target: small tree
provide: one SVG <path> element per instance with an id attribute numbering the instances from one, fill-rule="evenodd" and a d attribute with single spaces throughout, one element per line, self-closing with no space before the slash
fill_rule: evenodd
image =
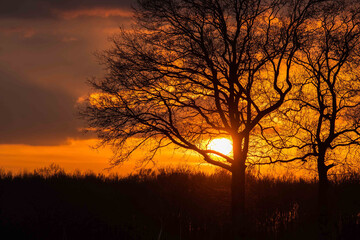
<path id="1" fill-rule="evenodd" d="M 139 0 L 135 16 L 135 25 L 133 30 L 122 30 L 120 34 L 113 39 L 113 48 L 103 53 L 102 60 L 109 72 L 105 77 L 91 82 L 98 94 L 92 94 L 82 112 L 90 127 L 94 128 L 103 143 L 115 146 L 118 151 L 113 164 L 117 164 L 129 158 L 133 152 L 147 142 L 156 143 L 151 150 L 150 160 L 158 149 L 171 145 L 196 152 L 207 162 L 230 171 L 232 175 L 232 214 L 235 227 L 244 227 L 245 197 L 245 172 L 248 154 L 251 149 L 251 137 L 257 132 L 258 124 L 269 114 L 281 106 L 292 87 L 291 78 L 291 69 L 296 52 L 302 44 L 301 32 L 311 7 L 318 1 L 243 0 Z M 215 150 L 207 149 L 205 142 L 217 137 L 229 137 L 233 142 L 233 153 L 230 157 Z"/>
<path id="2" fill-rule="evenodd" d="M 320 230 L 322 239 L 329 239 L 328 218 L 328 190 L 329 184 L 328 171 L 337 165 L 341 166 L 345 164 L 347 152 L 355 145 L 360 145 L 360 97 L 359 71 L 360 57 L 360 6 L 358 1 L 334 0 L 323 3 L 317 14 L 313 16 L 311 23 L 304 34 L 307 39 L 294 58 L 300 72 L 296 85 L 294 82 L 294 91 L 287 107 L 282 110 L 284 118 L 281 130 L 277 131 L 280 141 L 272 142 L 273 146 L 281 151 L 289 153 L 288 149 L 297 149 L 295 158 L 290 159 L 274 160 L 270 162 L 301 160 L 305 162 L 312 162 L 316 164 L 319 183 L 319 196 L 318 201 Z"/>

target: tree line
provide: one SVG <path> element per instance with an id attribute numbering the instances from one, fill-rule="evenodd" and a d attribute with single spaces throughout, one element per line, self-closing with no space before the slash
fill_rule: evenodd
<path id="1" fill-rule="evenodd" d="M 2 238 L 23 239 L 143 239 L 163 239 L 226 240 L 231 239 L 231 220 L 229 216 L 231 175 L 225 171 L 219 171 L 213 174 L 195 171 L 191 167 L 172 169 L 144 169 L 135 174 L 125 176 L 96 174 L 88 171 L 66 172 L 57 165 L 51 164 L 50 166 L 19 174 L 13 174 L 0 170 L 0 230 Z M 247 217 L 246 240 L 289 240 L 317 239 L 316 208 L 317 182 L 308 180 L 303 180 L 289 176 L 283 177 L 274 176 L 260 177 L 247 172 L 246 179 L 247 211 L 251 213 Z M 338 208 L 333 212 L 337 221 L 331 232 L 337 239 L 350 240 L 356 239 L 360 232 L 358 212 L 360 211 L 360 177 L 358 172 L 334 180 L 330 192 L 330 202 Z"/>

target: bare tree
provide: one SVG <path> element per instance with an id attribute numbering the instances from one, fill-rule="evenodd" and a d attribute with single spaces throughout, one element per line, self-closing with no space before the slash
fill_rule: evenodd
<path id="1" fill-rule="evenodd" d="M 320 230 L 322 239 L 330 239 L 328 221 L 328 190 L 329 186 L 328 171 L 338 165 L 340 169 L 345 164 L 347 153 L 352 147 L 360 144 L 360 77 L 359 67 L 360 61 L 360 6 L 358 1 L 336 0 L 322 3 L 321 9 L 313 18 L 305 33 L 306 39 L 303 43 L 301 50 L 296 53 L 294 62 L 298 65 L 299 77 L 293 88 L 294 92 L 287 106 L 282 110 L 284 118 L 281 130 L 277 129 L 278 141 L 271 141 L 273 147 L 288 154 L 290 149 L 297 149 L 295 157 L 287 160 L 282 157 L 274 159 L 269 162 L 285 162 L 299 160 L 306 162 L 314 162 L 317 168 L 319 183 L 319 196 L 318 201 Z"/>
<path id="2" fill-rule="evenodd" d="M 105 144 L 112 144 L 118 151 L 114 163 L 115 165 L 129 158 L 133 152 L 147 142 L 156 143 L 150 152 L 150 159 L 158 149 L 171 145 L 196 152 L 208 163 L 226 169 L 232 173 L 232 213 L 234 226 L 244 227 L 245 197 L 245 172 L 249 151 L 258 151 L 250 148 L 252 136 L 258 132 L 259 123 L 272 112 L 281 106 L 292 87 L 291 72 L 295 53 L 302 44 L 303 39 L 301 35 L 311 8 L 318 1 L 250 0 L 139 0 L 135 16 L 135 25 L 133 30 L 122 30 L 118 36 L 113 38 L 113 47 L 102 55 L 103 62 L 108 70 L 108 74 L 104 78 L 91 81 L 92 85 L 98 92 L 90 97 L 81 113 Z M 230 157 L 215 150 L 207 149 L 205 142 L 217 137 L 229 137 L 233 142 L 233 153 Z"/>

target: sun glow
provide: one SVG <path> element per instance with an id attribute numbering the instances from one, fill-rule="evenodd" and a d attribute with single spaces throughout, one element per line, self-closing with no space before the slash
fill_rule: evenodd
<path id="1" fill-rule="evenodd" d="M 229 139 L 225 138 L 218 138 L 211 140 L 211 141 L 208 146 L 208 149 L 216 151 L 226 155 L 230 155 L 232 153 L 232 149 L 233 147 L 232 143 Z"/>

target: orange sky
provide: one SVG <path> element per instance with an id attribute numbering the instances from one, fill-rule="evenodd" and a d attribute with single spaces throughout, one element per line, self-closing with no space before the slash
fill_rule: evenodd
<path id="1" fill-rule="evenodd" d="M 110 166 L 109 161 L 113 155 L 110 148 L 102 148 L 96 149 L 92 148 L 97 144 L 97 139 L 79 140 L 73 140 L 69 139 L 65 144 L 52 146 L 48 146 L 12 145 L 8 145 L 4 144 L 0 145 L 0 160 L 2 170 L 18 173 L 26 170 L 31 172 L 35 169 L 49 166 L 52 162 L 63 168 L 68 172 L 72 172 L 75 170 L 79 170 L 83 172 L 90 171 L 106 174 L 113 173 L 117 173 L 121 175 L 125 175 L 136 172 L 139 168 L 139 164 L 143 156 L 139 153 L 135 153 L 132 160 L 110 170 L 105 169 Z M 197 157 L 187 152 L 174 152 L 172 149 L 163 150 L 155 156 L 156 163 L 156 168 L 164 168 L 170 166 L 176 167 L 188 165 L 197 170 L 205 170 L 203 171 L 213 170 L 213 168 L 204 163 Z M 151 163 L 145 167 L 154 167 Z"/>
<path id="2" fill-rule="evenodd" d="M 90 147 L 95 144 L 94 136 L 85 135 L 78 130 L 86 125 L 78 119 L 76 105 L 78 100 L 89 94 L 91 90 L 85 82 L 89 78 L 103 75 L 104 70 L 94 55 L 95 52 L 107 49 L 110 45 L 108 37 L 117 32 L 120 26 L 126 29 L 131 23 L 131 6 L 136 0 L 99 0 L 76 1 L 71 0 L 49 1 L 45 5 L 43 0 L 4 1 L 0 10 L 0 169 L 7 171 L 19 172 L 25 170 L 31 171 L 36 168 L 44 167 L 54 163 L 68 171 L 78 169 L 82 171 L 91 171 L 107 173 L 104 169 L 108 167 L 112 153 L 110 148 L 95 150 Z M 177 166 L 185 161 L 196 169 L 210 169 L 207 164 L 199 164 L 201 160 L 190 155 L 179 152 L 175 153 L 171 150 L 165 150 L 155 158 L 159 160 L 159 168 L 170 164 Z M 114 170 L 119 173 L 126 174 L 133 172 L 136 165 L 136 159 L 141 159 L 141 155 L 136 155 L 133 160 Z"/>

